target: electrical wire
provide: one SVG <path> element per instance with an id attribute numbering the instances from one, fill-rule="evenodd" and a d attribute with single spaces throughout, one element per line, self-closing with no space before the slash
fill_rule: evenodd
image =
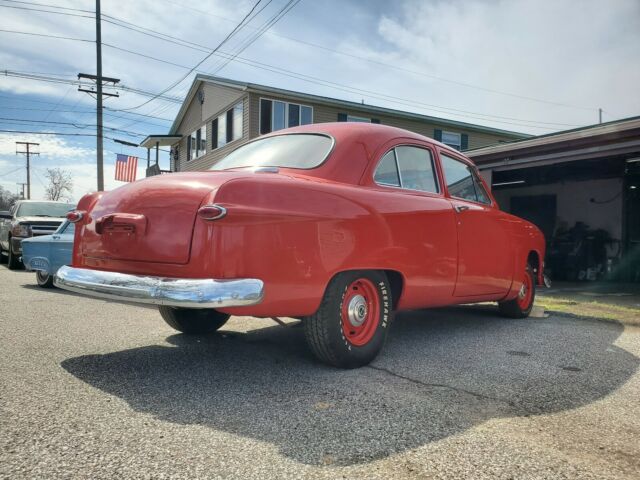
<path id="1" fill-rule="evenodd" d="M 243 27 L 244 23 L 255 10 L 261 2 L 263 0 L 257 0 L 257 1 L 241 21 L 210 53 L 201 60 L 179 79 L 171 84 L 160 92 L 144 102 L 134 107 L 127 108 L 120 110 L 127 111 L 138 109 L 163 95 L 186 79 L 194 71 L 214 54 L 238 31 Z"/>

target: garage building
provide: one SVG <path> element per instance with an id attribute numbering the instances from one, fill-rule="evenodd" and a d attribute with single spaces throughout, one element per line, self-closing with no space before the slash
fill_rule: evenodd
<path id="1" fill-rule="evenodd" d="M 640 116 L 481 148 L 466 152 L 476 163 L 500 205 L 504 210 L 527 219 L 539 226 L 547 238 L 547 268 L 552 278 L 571 281 L 608 279 L 622 281 L 640 282 Z"/>

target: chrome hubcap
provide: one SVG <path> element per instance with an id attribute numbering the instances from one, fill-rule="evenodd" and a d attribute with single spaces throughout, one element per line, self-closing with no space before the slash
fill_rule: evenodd
<path id="1" fill-rule="evenodd" d="M 361 326 L 364 322 L 366 318 L 368 309 L 367 308 L 367 303 L 365 299 L 362 295 L 355 295 L 350 301 L 348 305 L 348 319 L 351 325 L 355 327 Z"/>
<path id="2" fill-rule="evenodd" d="M 527 288 L 525 284 L 523 284 L 519 292 L 519 296 L 520 298 L 524 298 L 525 297 L 527 292 Z"/>

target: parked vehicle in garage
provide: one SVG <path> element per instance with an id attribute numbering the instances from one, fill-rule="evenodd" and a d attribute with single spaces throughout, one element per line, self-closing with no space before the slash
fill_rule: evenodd
<path id="1" fill-rule="evenodd" d="M 74 205 L 62 202 L 44 201 L 20 200 L 15 203 L 9 212 L 0 214 L 0 254 L 0 260 L 5 261 L 5 255 L 10 269 L 22 268 L 21 255 L 21 244 L 23 239 L 35 236 L 52 234 L 63 222 L 66 214 Z"/>
<path id="2" fill-rule="evenodd" d="M 70 264 L 71 260 L 75 229 L 75 225 L 69 221 L 65 221 L 52 235 L 48 235 L 29 238 L 22 240 L 22 259 L 26 269 L 31 270 L 36 272 L 36 276 L 37 284 L 44 288 L 49 288 L 53 287 L 53 279 L 56 272 L 61 266 Z"/>
<path id="3" fill-rule="evenodd" d="M 536 286 L 543 282 L 544 237 L 533 224 L 501 211 L 471 161 L 459 152 L 431 139 L 393 127 L 358 123 L 326 123 L 293 128 L 263 136 L 236 149 L 207 172 L 179 173 L 148 178 L 117 189 L 85 196 L 68 218 L 77 224 L 72 266 L 63 266 L 57 273 L 55 284 L 68 290 L 110 299 L 159 305 L 161 316 L 175 329 L 187 333 L 208 333 L 221 327 L 231 315 L 300 317 L 311 350 L 322 362 L 341 367 L 356 367 L 369 363 L 382 348 L 395 311 L 486 301 L 497 301 L 503 315 L 524 318 L 531 312 Z"/>

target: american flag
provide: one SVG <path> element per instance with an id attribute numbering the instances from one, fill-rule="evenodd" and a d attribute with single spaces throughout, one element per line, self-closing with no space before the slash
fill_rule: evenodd
<path id="1" fill-rule="evenodd" d="M 115 180 L 126 182 L 132 182 L 136 180 L 138 157 L 133 156 L 129 156 L 122 154 L 117 154 L 115 174 Z"/>

